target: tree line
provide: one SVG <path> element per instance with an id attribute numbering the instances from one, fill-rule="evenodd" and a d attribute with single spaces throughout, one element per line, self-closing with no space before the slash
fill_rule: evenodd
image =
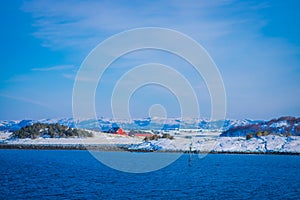
<path id="1" fill-rule="evenodd" d="M 26 126 L 14 132 L 13 133 L 11 137 L 14 138 L 18 138 L 23 139 L 28 138 L 35 139 L 41 137 L 58 138 L 79 137 L 92 137 L 93 135 L 92 133 L 87 131 L 74 128 L 70 128 L 70 127 L 58 124 L 58 123 L 54 124 L 50 124 L 34 123 L 36 124 Z"/>

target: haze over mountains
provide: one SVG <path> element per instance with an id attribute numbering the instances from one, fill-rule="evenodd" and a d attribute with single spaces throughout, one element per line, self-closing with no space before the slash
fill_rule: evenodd
<path id="1" fill-rule="evenodd" d="M 72 118 L 40 119 L 42 120 L 4 120 L 0 121 L 0 131 L 15 131 L 20 129 L 23 127 L 37 123 L 58 124 L 74 128 L 76 123 L 77 127 L 85 129 L 103 131 L 107 130 L 115 126 L 119 126 L 126 130 L 134 129 L 145 130 L 166 130 L 164 131 L 179 129 L 197 129 L 217 131 L 223 132 L 222 136 L 245 136 L 250 133 L 254 133 L 260 131 L 266 131 L 279 134 L 283 134 L 300 135 L 300 118 L 290 117 L 281 117 L 277 119 L 273 119 L 269 121 L 244 119 L 242 120 L 227 119 L 223 121 L 213 121 L 211 122 L 207 119 L 193 119 L 195 118 L 181 120 L 177 118 L 166 119 L 160 118 L 151 118 L 128 120 L 114 120 L 107 118 L 99 118 L 98 120 L 88 119 L 76 121 Z"/>

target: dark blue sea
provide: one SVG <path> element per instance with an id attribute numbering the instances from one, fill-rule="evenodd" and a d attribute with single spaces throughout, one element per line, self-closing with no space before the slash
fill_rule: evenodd
<path id="1" fill-rule="evenodd" d="M 239 155 L 211 154 L 202 159 L 194 154 L 190 160 L 190 155 L 184 154 L 176 161 L 167 167 L 157 171 L 137 174 L 121 172 L 110 168 L 102 164 L 91 155 L 88 151 L 56 150 L 0 150 L 0 199 L 125 199 L 300 199 L 300 156 L 276 155 Z"/>

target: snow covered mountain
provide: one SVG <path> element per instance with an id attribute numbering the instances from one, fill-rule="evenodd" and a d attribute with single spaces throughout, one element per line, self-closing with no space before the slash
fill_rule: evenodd
<path id="1" fill-rule="evenodd" d="M 184 129 L 221 130 L 227 130 L 234 127 L 260 123 L 263 121 L 243 120 L 235 120 L 229 119 L 222 121 L 211 121 L 207 119 L 198 119 L 192 118 L 188 119 L 170 118 L 166 119 L 162 118 L 149 118 L 129 120 L 115 120 L 107 118 L 102 117 L 97 120 L 93 119 L 86 119 L 78 121 L 74 121 L 73 118 L 56 118 L 52 119 L 30 120 L 6 120 L 0 121 L 0 131 L 15 131 L 20 129 L 28 125 L 31 125 L 38 122 L 43 123 L 53 124 L 57 123 L 63 125 L 71 127 L 75 127 L 75 125 L 79 128 L 94 130 L 107 130 L 115 126 L 119 126 L 126 130 L 134 129 L 147 130 L 153 129 L 154 130 L 167 130 Z"/>

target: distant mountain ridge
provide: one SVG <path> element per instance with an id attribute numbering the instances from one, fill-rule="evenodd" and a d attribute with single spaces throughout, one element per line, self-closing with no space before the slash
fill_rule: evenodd
<path id="1" fill-rule="evenodd" d="M 159 118 L 149 118 L 129 120 L 114 120 L 107 118 L 102 117 L 97 120 L 91 119 L 86 119 L 75 121 L 71 118 L 42 119 L 40 120 L 0 120 L 0 131 L 8 131 L 12 132 L 20 129 L 28 125 L 36 123 L 56 124 L 55 123 L 73 128 L 75 128 L 75 123 L 78 128 L 93 130 L 104 131 L 109 129 L 115 126 L 119 126 L 126 130 L 134 129 L 147 130 L 153 129 L 154 130 L 164 130 L 187 129 L 198 129 L 221 130 L 219 131 L 227 130 L 233 127 L 246 125 L 253 124 L 257 124 L 263 121 L 258 120 L 250 120 L 246 119 L 242 120 L 237 120 L 227 119 L 223 121 L 212 121 L 205 119 L 196 119 L 194 118 L 181 120 L 177 118 L 171 118 L 167 119 Z"/>
<path id="2" fill-rule="evenodd" d="M 23 127 L 37 123 L 52 124 L 58 124 L 72 128 L 75 128 L 75 123 L 78 128 L 101 131 L 105 131 L 115 126 L 119 126 L 126 130 L 136 129 L 137 130 L 166 130 L 164 131 L 180 129 L 198 129 L 219 131 L 223 133 L 219 136 L 238 137 L 245 137 L 248 135 L 256 136 L 269 134 L 286 135 L 300 136 L 300 118 L 288 116 L 267 121 L 259 120 L 248 120 L 250 119 L 239 120 L 227 119 L 223 121 L 210 121 L 206 119 L 196 119 L 194 118 L 182 120 L 175 118 L 164 119 L 162 118 L 151 118 L 128 120 L 114 120 L 107 118 L 99 118 L 98 120 L 90 119 L 84 119 L 76 122 L 71 118 L 42 119 L 40 120 L 4 120 L 0 121 L 0 131 L 6 131 L 13 132 L 19 130 Z"/>

